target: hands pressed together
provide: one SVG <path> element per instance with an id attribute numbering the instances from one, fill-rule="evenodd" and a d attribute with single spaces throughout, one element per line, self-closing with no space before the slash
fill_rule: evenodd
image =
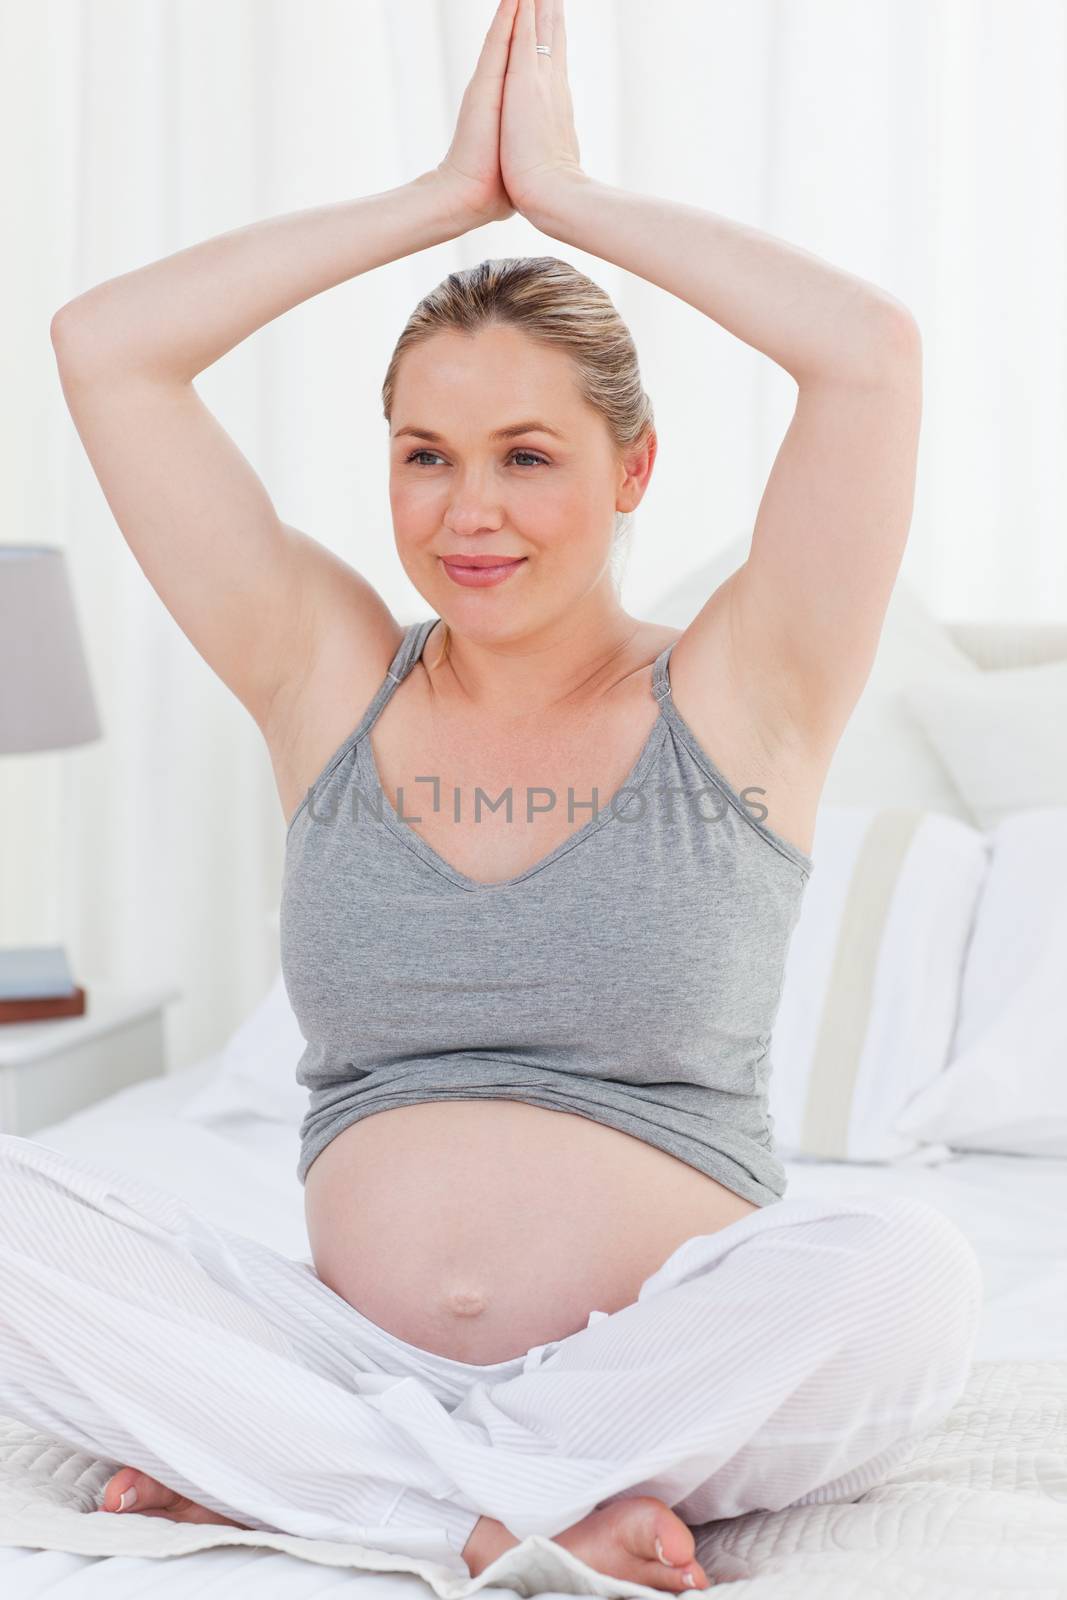
<path id="1" fill-rule="evenodd" d="M 558 185 L 583 176 L 567 72 L 564 0 L 499 0 L 473 75 L 464 94 L 452 143 L 436 170 L 473 226 L 506 219 L 517 211 L 532 220 Z M 537 44 L 549 45 L 552 55 L 537 52 Z"/>

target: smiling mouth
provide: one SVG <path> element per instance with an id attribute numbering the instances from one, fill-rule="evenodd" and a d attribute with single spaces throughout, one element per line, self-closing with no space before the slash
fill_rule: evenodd
<path id="1" fill-rule="evenodd" d="M 462 569 L 471 570 L 493 569 L 514 564 L 526 558 L 520 557 L 509 557 L 482 556 L 478 557 L 441 557 L 446 564 Z"/>
<path id="2" fill-rule="evenodd" d="M 453 584 L 469 589 L 496 587 L 502 584 L 525 564 L 526 557 L 508 558 L 491 557 L 460 560 L 442 556 L 441 561 L 446 575 Z"/>

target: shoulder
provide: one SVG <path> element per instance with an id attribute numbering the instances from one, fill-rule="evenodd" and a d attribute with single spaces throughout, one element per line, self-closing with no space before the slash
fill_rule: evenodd
<path id="1" fill-rule="evenodd" d="M 638 673 L 651 667 L 663 650 L 681 638 L 684 630 L 638 618 L 638 628 L 628 646 L 628 671 Z"/>

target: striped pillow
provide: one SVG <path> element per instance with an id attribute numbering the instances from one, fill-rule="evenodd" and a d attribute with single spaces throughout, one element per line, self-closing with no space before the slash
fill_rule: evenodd
<path id="1" fill-rule="evenodd" d="M 909 1101 L 944 1070 L 955 1027 L 965 955 L 988 862 L 988 844 L 983 833 L 951 815 L 921 808 L 823 805 L 818 811 L 812 853 L 819 866 L 809 881 L 788 952 L 781 998 L 773 1033 L 769 1104 L 774 1142 L 782 1159 L 867 1162 L 944 1159 L 950 1151 L 893 1131 L 896 1118 Z"/>
<path id="2" fill-rule="evenodd" d="M 991 863 L 981 896 L 962 983 L 959 1018 L 946 1070 L 919 1095 L 902 1117 L 900 1131 L 929 1142 L 941 1141 L 954 1150 L 988 1151 L 1035 1157 L 1067 1158 L 1067 1006 L 1064 1001 L 1067 956 L 1067 806 L 1028 808 L 1006 818 L 990 833 Z"/>

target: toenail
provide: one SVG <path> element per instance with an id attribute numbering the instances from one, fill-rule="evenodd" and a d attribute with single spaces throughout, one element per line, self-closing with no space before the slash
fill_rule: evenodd
<path id="1" fill-rule="evenodd" d="M 130 1487 L 120 1496 L 119 1510 L 123 1511 L 134 1505 L 137 1499 L 137 1492 L 135 1488 Z"/>
<path id="2" fill-rule="evenodd" d="M 696 1586 L 695 1580 L 691 1572 L 686 1572 L 684 1579 L 685 1585 L 695 1588 Z"/>
<path id="3" fill-rule="evenodd" d="M 657 1536 L 655 1542 L 655 1546 L 657 1557 L 662 1564 L 669 1567 L 673 1567 L 677 1564 L 668 1561 L 664 1555 L 660 1538 Z"/>

